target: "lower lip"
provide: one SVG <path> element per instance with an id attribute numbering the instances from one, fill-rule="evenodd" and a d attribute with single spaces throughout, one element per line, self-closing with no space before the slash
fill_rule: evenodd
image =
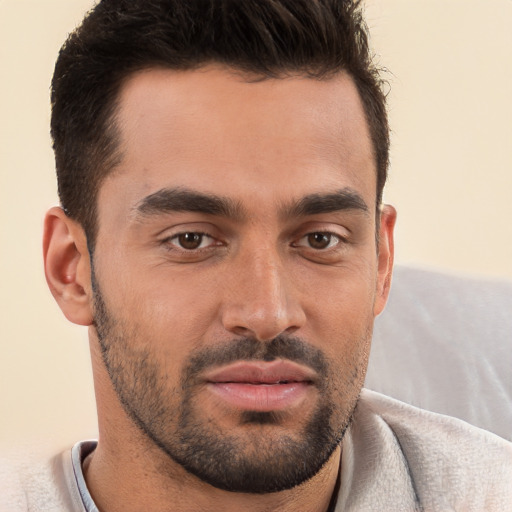
<path id="1" fill-rule="evenodd" d="M 297 405 L 304 399 L 311 385 L 306 382 L 290 382 L 292 383 L 274 384 L 223 383 L 209 383 L 208 388 L 213 392 L 231 405 L 240 409 L 263 412 L 278 411 Z"/>

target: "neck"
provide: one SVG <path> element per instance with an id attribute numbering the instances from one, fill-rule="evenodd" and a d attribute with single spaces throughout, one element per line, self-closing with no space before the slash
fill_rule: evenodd
<path id="1" fill-rule="evenodd" d="M 147 452 L 143 454 L 134 454 L 136 450 L 126 449 L 112 457 L 100 443 L 97 448 L 84 464 L 84 473 L 89 490 L 98 508 L 105 512 L 132 512 L 149 509 L 153 512 L 212 512 L 220 510 L 227 512 L 238 512 L 242 510 L 249 512 L 297 512 L 326 512 L 336 487 L 340 458 L 340 449 L 338 448 L 320 472 L 308 481 L 290 490 L 267 494 L 250 494 L 229 492 L 217 489 L 199 480 L 167 460 L 163 468 L 161 459 L 156 465 L 154 456 Z"/>

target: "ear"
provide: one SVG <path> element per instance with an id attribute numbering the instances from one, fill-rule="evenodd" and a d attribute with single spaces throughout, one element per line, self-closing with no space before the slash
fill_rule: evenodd
<path id="1" fill-rule="evenodd" d="M 43 247 L 45 274 L 47 282 L 51 292 L 67 319 L 76 324 L 87 326 L 91 325 L 93 320 L 92 309 L 92 298 L 90 262 L 86 236 L 81 226 L 66 215 L 62 208 L 54 207 L 48 211 L 45 218 L 44 227 Z"/>
<path id="2" fill-rule="evenodd" d="M 391 205 L 383 205 L 380 215 L 379 237 L 378 254 L 378 266 L 377 287 L 374 308 L 374 316 L 378 315 L 382 312 L 387 301 L 390 289 L 394 256 L 394 240 L 393 236 L 396 219 L 396 210 Z"/>

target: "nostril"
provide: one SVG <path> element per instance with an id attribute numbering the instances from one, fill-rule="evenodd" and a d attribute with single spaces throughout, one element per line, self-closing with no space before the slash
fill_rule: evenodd
<path id="1" fill-rule="evenodd" d="M 252 337 L 252 331 L 249 329 L 242 326 L 236 326 L 233 328 L 227 330 L 229 330 L 235 334 L 240 336 L 247 337 Z"/>

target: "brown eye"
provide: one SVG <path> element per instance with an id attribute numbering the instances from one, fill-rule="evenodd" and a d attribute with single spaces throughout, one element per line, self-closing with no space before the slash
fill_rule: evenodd
<path id="1" fill-rule="evenodd" d="M 201 247 L 203 243 L 204 235 L 200 233 L 190 232 L 186 233 L 183 233 L 176 236 L 175 239 L 180 247 L 184 249 L 191 250 L 197 249 Z"/>
<path id="2" fill-rule="evenodd" d="M 329 233 L 315 232 L 317 233 L 311 233 L 307 235 L 307 239 L 309 246 L 315 249 L 325 249 L 330 246 L 332 241 L 333 235 Z"/>

